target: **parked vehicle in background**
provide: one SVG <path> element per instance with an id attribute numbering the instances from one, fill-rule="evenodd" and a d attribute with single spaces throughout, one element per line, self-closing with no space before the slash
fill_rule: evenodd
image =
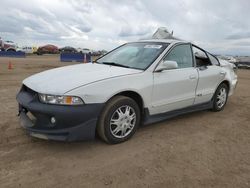
<path id="1" fill-rule="evenodd" d="M 250 69 L 250 57 L 248 56 L 238 56 L 237 59 L 238 60 L 236 64 L 238 68 L 246 69 Z"/>
<path id="2" fill-rule="evenodd" d="M 60 52 L 63 53 L 77 53 L 77 50 L 73 47 L 69 46 L 65 46 L 65 47 L 59 49 Z"/>
<path id="3" fill-rule="evenodd" d="M 229 57 L 227 60 L 231 63 L 236 64 L 237 63 L 237 59 L 233 57 Z"/>
<path id="4" fill-rule="evenodd" d="M 99 51 L 93 51 L 92 54 L 92 56 L 100 56 L 101 54 L 101 52 Z"/>
<path id="5" fill-rule="evenodd" d="M 99 51 L 101 52 L 101 55 L 104 55 L 108 53 L 108 51 L 104 50 Z"/>
<path id="6" fill-rule="evenodd" d="M 218 58 L 226 60 L 230 62 L 231 63 L 237 64 L 236 63 L 238 62 L 236 58 L 232 56 L 225 56 L 219 55 Z"/>
<path id="7" fill-rule="evenodd" d="M 97 51 L 93 51 L 92 54 L 94 56 L 99 56 L 104 55 L 108 52 L 105 50 L 101 50 Z"/>
<path id="8" fill-rule="evenodd" d="M 59 51 L 58 47 L 54 45 L 48 44 L 49 45 L 42 46 L 38 48 L 36 53 L 39 55 L 48 54 L 55 54 L 59 53 Z"/>
<path id="9" fill-rule="evenodd" d="M 0 38 L 0 43 L 1 51 L 16 51 L 17 47 L 17 43 L 16 45 L 13 41 L 4 41 L 1 39 Z"/>
<path id="10" fill-rule="evenodd" d="M 4 41 L 0 36 L 0 50 L 3 51 L 16 51 L 17 47 L 17 44 L 12 41 L 6 40 L 8 41 Z"/>
<path id="11" fill-rule="evenodd" d="M 90 51 L 91 53 L 90 49 L 86 48 L 77 48 L 77 51 L 80 53 L 84 53 L 88 54 Z"/>
<path id="12" fill-rule="evenodd" d="M 17 49 L 17 51 L 21 51 L 26 53 L 27 54 L 33 54 L 37 53 L 37 47 L 33 46 L 24 46 L 22 47 Z"/>

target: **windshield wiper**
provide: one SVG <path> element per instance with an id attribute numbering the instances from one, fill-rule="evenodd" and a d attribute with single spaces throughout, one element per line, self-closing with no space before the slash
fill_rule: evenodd
<path id="1" fill-rule="evenodd" d="M 113 62 L 102 62 L 101 64 L 109 65 L 113 66 L 117 66 L 127 68 L 131 68 L 128 66 L 124 65 Z"/>

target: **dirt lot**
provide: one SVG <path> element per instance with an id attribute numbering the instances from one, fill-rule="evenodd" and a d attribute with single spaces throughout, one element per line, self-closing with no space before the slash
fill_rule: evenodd
<path id="1" fill-rule="evenodd" d="M 66 143 L 41 140 L 29 137 L 19 125 L 17 115 L 17 105 L 15 97 L 21 85 L 21 81 L 27 76 L 44 70 L 73 63 L 60 63 L 57 56 L 32 56 L 24 59 L 0 58 L 0 99 L 1 103 L 0 114 L 0 187 L 193 187 L 250 187 L 250 70 L 239 70 L 239 82 L 235 95 L 230 98 L 224 111 L 217 113 L 206 111 L 189 114 L 160 123 L 140 128 L 133 138 L 125 143 L 117 145 L 107 145 L 98 139 L 90 142 L 82 142 Z M 14 69 L 8 71 L 8 61 L 12 62 Z"/>

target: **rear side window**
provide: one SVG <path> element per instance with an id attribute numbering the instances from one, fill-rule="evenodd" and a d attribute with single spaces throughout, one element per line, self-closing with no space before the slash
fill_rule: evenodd
<path id="1" fill-rule="evenodd" d="M 175 61 L 177 62 L 178 66 L 178 68 L 185 68 L 192 67 L 193 65 L 192 53 L 191 48 L 189 44 L 182 44 L 173 48 L 170 52 L 164 59 L 164 60 Z"/>
<path id="2" fill-rule="evenodd" d="M 218 62 L 217 58 L 216 58 L 210 54 L 208 53 L 207 53 L 210 60 L 213 65 L 215 65 L 219 66 L 219 62 Z"/>
<path id="3" fill-rule="evenodd" d="M 198 67 L 208 66 L 212 65 L 210 61 L 210 60 L 205 52 L 206 51 L 201 50 L 201 49 L 194 46 L 192 46 L 193 52 L 195 59 L 197 68 Z"/>

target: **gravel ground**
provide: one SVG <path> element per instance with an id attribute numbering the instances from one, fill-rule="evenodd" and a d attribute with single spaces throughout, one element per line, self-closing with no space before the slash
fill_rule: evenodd
<path id="1" fill-rule="evenodd" d="M 235 187 L 250 187 L 250 70 L 238 70 L 239 82 L 235 94 L 229 98 L 227 105 L 223 111 L 217 113 L 209 111 L 197 112 L 177 117 L 163 122 L 141 127 L 130 141 L 117 145 L 107 145 L 98 139 L 88 142 L 78 142 L 68 143 L 42 140 L 29 137 L 19 125 L 17 115 L 17 105 L 15 97 L 21 85 L 22 80 L 28 76 L 38 72 L 60 66 L 64 66 L 73 63 L 60 63 L 57 56 L 29 56 L 25 58 L 0 58 L 0 97 L 1 101 L 0 120 L 0 187 L 130 187 Z M 13 70 L 8 70 L 8 61 L 12 61 Z"/>

